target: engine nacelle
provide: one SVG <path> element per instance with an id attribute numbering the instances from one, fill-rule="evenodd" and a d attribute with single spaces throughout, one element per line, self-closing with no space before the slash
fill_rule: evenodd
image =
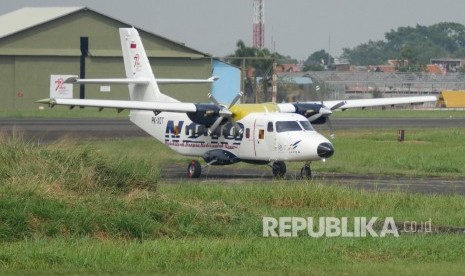
<path id="1" fill-rule="evenodd" d="M 293 103 L 293 104 L 295 108 L 295 113 L 297 113 L 307 118 L 319 113 L 322 106 L 322 104 L 314 103 L 302 103 L 296 102 L 298 103 Z M 326 123 L 326 118 L 324 117 L 320 117 L 310 122 L 313 124 L 322 124 Z"/>
<path id="2" fill-rule="evenodd" d="M 187 115 L 188 116 L 190 120 L 197 124 L 206 126 L 208 128 L 220 117 L 219 112 L 221 109 L 220 107 L 214 104 L 195 104 L 197 111 L 195 112 L 188 112 Z"/>
<path id="3" fill-rule="evenodd" d="M 203 158 L 205 162 L 210 163 L 212 164 L 210 165 L 228 165 L 236 163 L 241 161 L 239 158 L 230 152 L 225 150 L 219 149 L 214 149 L 216 150 L 211 150 L 205 153 L 204 152 Z"/>

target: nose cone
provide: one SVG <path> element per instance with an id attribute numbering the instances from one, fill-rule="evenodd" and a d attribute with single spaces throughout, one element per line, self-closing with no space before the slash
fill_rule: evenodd
<path id="1" fill-rule="evenodd" d="M 331 157 L 334 153 L 334 149 L 332 145 L 329 143 L 320 143 L 317 149 L 317 153 L 319 157 L 323 158 L 327 158 Z"/>

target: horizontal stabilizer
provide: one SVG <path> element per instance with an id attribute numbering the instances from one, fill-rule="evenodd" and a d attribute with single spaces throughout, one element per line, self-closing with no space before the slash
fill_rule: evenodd
<path id="1" fill-rule="evenodd" d="M 122 78 L 100 79 L 79 79 L 78 76 L 71 76 L 64 81 L 64 83 L 90 84 L 130 84 L 147 85 L 150 80 L 144 78 L 126 79 Z M 220 78 L 214 76 L 207 79 L 157 79 L 157 83 L 162 84 L 186 84 L 207 83 L 212 83 Z"/>
<path id="2" fill-rule="evenodd" d="M 148 79 L 141 78 L 135 79 L 111 78 L 113 79 L 79 79 L 78 76 L 71 76 L 64 81 L 64 83 L 68 83 L 89 84 L 139 84 L 146 85 L 148 84 L 150 80 Z"/>
<path id="3" fill-rule="evenodd" d="M 216 76 L 214 76 L 207 79 L 169 79 L 157 78 L 157 83 L 162 84 L 177 84 L 175 83 L 183 84 L 183 83 L 187 84 L 206 83 L 212 83 L 218 80 L 220 78 Z"/>

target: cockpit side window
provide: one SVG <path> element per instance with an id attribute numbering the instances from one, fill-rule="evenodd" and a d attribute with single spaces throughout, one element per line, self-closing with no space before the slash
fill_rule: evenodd
<path id="1" fill-rule="evenodd" d="M 276 124 L 276 130 L 279 134 L 281 132 L 298 131 L 302 131 L 302 129 L 298 122 L 296 121 L 277 121 Z"/>
<path id="2" fill-rule="evenodd" d="M 268 122 L 267 127 L 267 131 L 269 132 L 273 132 L 274 130 L 273 126 L 273 122 Z"/>
<path id="3" fill-rule="evenodd" d="M 309 131 L 313 131 L 314 129 L 309 121 L 299 121 L 304 130 Z"/>

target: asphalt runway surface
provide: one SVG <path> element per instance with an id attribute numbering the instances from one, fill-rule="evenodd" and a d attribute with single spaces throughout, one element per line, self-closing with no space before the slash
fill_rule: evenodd
<path id="1" fill-rule="evenodd" d="M 296 180 L 306 182 L 311 185 L 336 185 L 368 190 L 399 191 L 405 191 L 417 193 L 434 194 L 456 194 L 465 195 L 465 180 L 459 179 L 450 179 L 434 177 L 427 178 L 425 177 L 420 178 L 400 176 L 365 175 L 361 175 L 338 173 L 325 173 L 314 171 L 311 180 L 304 180 L 300 178 L 300 170 L 296 171 L 288 170 L 284 180 Z M 274 177 L 269 167 L 267 171 L 262 168 L 252 166 L 247 169 L 242 168 L 238 169 L 231 166 L 226 167 L 216 166 L 211 166 L 203 169 L 202 174 L 198 179 L 187 179 L 187 162 L 185 167 L 176 167 L 170 166 L 163 168 L 163 179 L 167 180 L 171 180 L 171 183 L 202 183 L 208 184 L 215 183 L 222 183 L 228 185 L 247 183 L 274 185 L 279 185 L 282 181 Z"/>
<path id="2" fill-rule="evenodd" d="M 25 139 L 45 143 L 64 137 L 70 137 L 78 139 L 95 138 L 93 139 L 112 138 L 151 137 L 126 119 L 0 119 L 0 132 L 7 133 L 17 131 L 23 134 Z M 465 195 L 465 180 L 457 179 L 429 178 L 416 178 L 370 175 L 359 175 L 324 173 L 314 172 L 314 177 L 309 183 L 325 183 L 371 190 L 405 191 L 423 193 L 446 194 L 455 193 Z M 199 179 L 186 179 L 187 171 L 187 163 L 185 167 L 172 167 L 164 168 L 163 179 L 175 182 L 225 183 L 230 184 L 249 182 L 274 184 L 276 180 L 271 173 L 271 169 L 265 170 L 253 166 L 249 169 L 239 169 L 229 166 L 227 171 L 222 167 L 212 166 L 204 169 Z M 413 128 L 465 127 L 465 118 L 436 118 L 432 119 L 416 118 L 375 118 L 332 118 L 332 123 L 337 136 L 337 130 L 352 129 L 350 128 L 361 129 L 394 128 L 398 129 Z M 299 172 L 288 171 L 286 179 L 299 179 Z M 318 129 L 326 129 L 325 125 L 316 127 Z"/>

